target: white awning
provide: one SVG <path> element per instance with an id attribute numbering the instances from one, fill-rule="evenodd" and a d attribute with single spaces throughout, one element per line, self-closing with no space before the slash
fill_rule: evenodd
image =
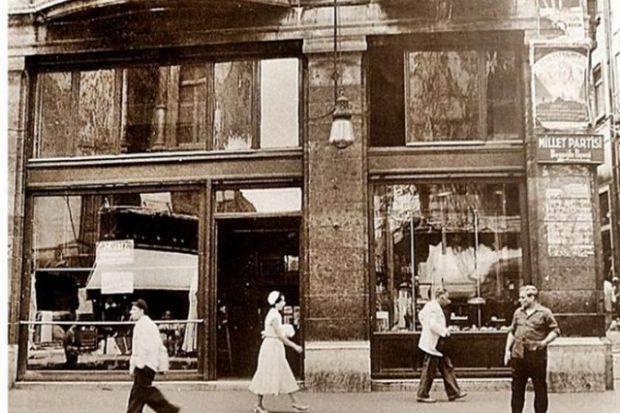
<path id="1" fill-rule="evenodd" d="M 104 272 L 117 273 L 133 273 L 133 290 L 162 290 L 185 291 L 190 290 L 191 281 L 198 274 L 198 256 L 194 254 L 140 249 L 133 249 L 133 260 L 129 263 L 120 263 L 103 260 L 95 261 L 95 265 L 86 287 L 89 291 L 100 289 Z"/>

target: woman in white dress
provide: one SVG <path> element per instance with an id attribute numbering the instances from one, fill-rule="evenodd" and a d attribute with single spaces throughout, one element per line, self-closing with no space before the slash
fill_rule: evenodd
<path id="1" fill-rule="evenodd" d="M 292 336 L 282 324 L 282 317 L 280 313 L 285 305 L 285 298 L 279 291 L 272 291 L 269 295 L 267 300 L 271 307 L 264 320 L 263 340 L 259 352 L 257 369 L 249 386 L 249 390 L 258 396 L 258 401 L 253 413 L 267 413 L 263 405 L 263 399 L 265 395 L 289 394 L 294 411 L 307 411 L 308 407 L 298 402 L 294 395 L 299 389 L 296 380 L 286 359 L 284 345 L 289 346 L 299 353 L 303 351 L 302 347 L 291 341 L 287 336 Z"/>

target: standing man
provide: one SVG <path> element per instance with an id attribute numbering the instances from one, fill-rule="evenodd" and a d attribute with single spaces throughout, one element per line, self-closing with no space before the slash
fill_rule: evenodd
<path id="1" fill-rule="evenodd" d="M 526 385 L 528 378 L 532 378 L 535 393 L 534 408 L 536 413 L 546 413 L 548 406 L 548 401 L 546 375 L 547 361 L 547 346 L 560 335 L 560 331 L 558 325 L 551 311 L 537 302 L 538 290 L 534 285 L 527 285 L 520 288 L 519 295 L 519 301 L 521 305 L 514 313 L 511 328 L 507 338 L 504 360 L 506 366 L 511 361 L 512 375 L 512 392 L 511 403 L 512 413 L 521 413 L 524 406 Z"/>
<path id="2" fill-rule="evenodd" d="M 617 294 L 618 278 L 614 277 L 610 280 L 605 278 L 603 285 L 604 304 L 605 316 L 605 329 L 608 329 L 614 317 L 614 313 L 617 305 Z"/>
<path id="3" fill-rule="evenodd" d="M 160 366 L 160 351 L 163 346 L 158 328 L 147 314 L 148 308 L 146 303 L 143 299 L 139 299 L 133 303 L 130 312 L 130 319 L 136 322 L 133 330 L 132 347 L 132 353 L 130 359 L 130 372 L 134 378 L 134 383 L 131 390 L 128 404 L 127 413 L 141 413 L 145 404 L 156 412 L 169 413 L 177 413 L 180 409 L 167 401 L 159 390 L 152 386 L 153 379 Z"/>
<path id="4" fill-rule="evenodd" d="M 461 391 L 458 385 L 454 371 L 454 367 L 450 358 L 436 349 L 440 338 L 447 338 L 451 334 L 447 327 L 445 315 L 443 309 L 451 303 L 448 291 L 442 288 L 438 288 L 435 293 L 435 299 L 427 302 L 419 314 L 419 318 L 422 325 L 422 331 L 418 346 L 424 353 L 424 358 L 419 387 L 417 394 L 417 402 L 432 403 L 437 402 L 429 394 L 436 371 L 438 368 L 443 378 L 446 393 L 450 402 L 465 397 L 467 394 Z"/>

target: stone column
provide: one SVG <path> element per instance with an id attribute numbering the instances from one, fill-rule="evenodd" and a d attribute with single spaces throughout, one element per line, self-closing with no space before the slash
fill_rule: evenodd
<path id="1" fill-rule="evenodd" d="M 602 137 L 594 135 L 588 128 L 587 99 L 581 101 L 566 99 L 572 90 L 581 91 L 581 97 L 590 95 L 586 89 L 587 45 L 568 46 L 538 39 L 532 46 L 531 76 L 536 78 L 530 84 L 536 85 L 528 98 L 526 153 L 527 158 L 528 216 L 530 241 L 531 281 L 539 290 L 540 302 L 551 309 L 559 322 L 563 335 L 549 347 L 548 376 L 550 391 L 580 391 L 605 390 L 609 376 L 606 366 L 609 347 L 604 340 L 604 317 L 601 310 L 601 250 L 596 169 L 602 155 Z M 564 94 L 548 75 L 553 67 L 566 67 L 575 71 L 581 67 L 585 77 L 574 76 L 560 86 L 569 93 Z"/>
<path id="2" fill-rule="evenodd" d="M 366 161 L 367 132 L 364 118 L 365 94 L 363 78 L 362 57 L 366 47 L 365 37 L 343 40 L 340 44 L 340 85 L 351 104 L 356 141 L 346 149 L 338 149 L 328 143 L 332 118 L 330 114 L 334 104 L 334 92 L 332 43 L 326 39 L 304 41 L 304 52 L 308 60 L 307 77 L 308 81 L 306 131 L 304 146 L 304 202 L 306 271 L 304 280 L 305 332 L 305 384 L 311 390 L 366 391 L 370 389 L 370 366 L 368 266 L 367 194 Z"/>
<path id="3" fill-rule="evenodd" d="M 22 256 L 25 190 L 25 180 L 24 163 L 27 157 L 24 150 L 26 137 L 26 107 L 28 99 L 28 86 L 29 80 L 25 67 L 25 59 L 21 57 L 9 57 L 8 84 L 8 225 L 8 268 L 9 302 L 10 301 L 8 318 L 9 322 L 8 336 L 9 350 L 9 383 L 11 387 L 16 378 L 20 307 L 18 303 L 22 302 L 21 289 Z"/>

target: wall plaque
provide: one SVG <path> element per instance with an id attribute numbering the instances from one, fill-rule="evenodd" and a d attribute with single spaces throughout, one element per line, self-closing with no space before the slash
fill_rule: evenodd
<path id="1" fill-rule="evenodd" d="M 581 163 L 602 164 L 604 160 L 603 135 L 574 134 L 545 134 L 536 136 L 537 157 L 538 163 Z"/>

